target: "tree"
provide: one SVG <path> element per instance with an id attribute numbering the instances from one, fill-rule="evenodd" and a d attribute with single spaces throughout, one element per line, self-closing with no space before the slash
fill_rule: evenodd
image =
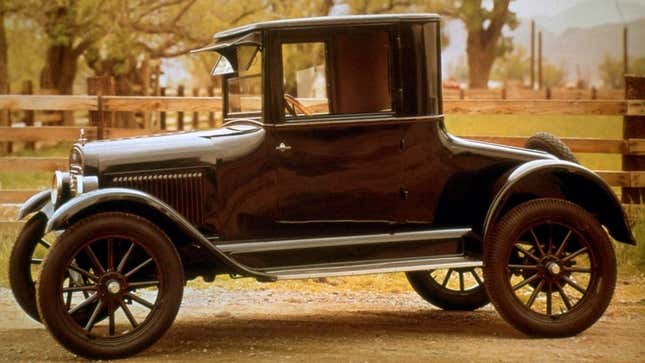
<path id="1" fill-rule="evenodd" d="M 549 88 L 558 87 L 563 85 L 566 77 L 566 71 L 561 67 L 556 66 L 551 64 L 547 62 L 544 62 L 542 67 L 543 71 L 543 83 L 545 87 Z"/>
<path id="2" fill-rule="evenodd" d="M 474 88 L 486 88 L 491 73 L 492 67 L 497 57 L 502 56 L 512 50 L 511 38 L 502 37 L 502 30 L 506 26 L 514 30 L 518 24 L 515 13 L 509 11 L 509 5 L 512 0 L 491 0 L 492 8 L 484 5 L 482 0 L 455 0 L 450 7 L 443 12 L 448 15 L 462 20 L 468 32 L 466 50 L 467 54 L 469 71 L 469 87 Z"/>
<path id="3" fill-rule="evenodd" d="M 78 59 L 86 50 L 105 35 L 105 29 L 111 20 L 104 15 L 111 2 L 92 0 L 58 0 L 54 1 L 40 0 L 26 0 L 31 10 L 24 15 L 31 17 L 39 23 L 47 37 L 47 47 L 44 66 L 41 73 L 40 84 L 42 88 L 54 89 L 63 94 L 71 94 L 73 90 L 73 84 L 78 68 Z"/>
<path id="4" fill-rule="evenodd" d="M 623 62 L 615 59 L 608 54 L 605 54 L 602 62 L 599 66 L 600 75 L 604 85 L 611 88 L 617 89 L 624 88 L 624 77 Z"/>
<path id="5" fill-rule="evenodd" d="M 526 52 L 523 47 L 519 47 L 512 52 L 506 54 L 497 60 L 494 65 L 491 73 L 493 79 L 503 82 L 510 81 L 518 81 L 523 82 L 525 77 L 529 72 L 530 65 L 527 59 Z"/>
<path id="6" fill-rule="evenodd" d="M 605 54 L 602 62 L 598 67 L 604 86 L 616 89 L 620 89 L 624 88 L 624 70 L 623 61 L 614 58 L 608 54 Z M 629 68 L 629 74 L 644 75 L 645 73 L 645 58 L 641 57 L 633 60 Z"/>
<path id="7" fill-rule="evenodd" d="M 0 3 L 0 94 L 6 94 L 9 90 L 9 76 L 8 47 L 6 24 L 6 21 L 9 15 L 16 13 L 22 9 L 21 3 L 13 0 L 3 0 Z"/>

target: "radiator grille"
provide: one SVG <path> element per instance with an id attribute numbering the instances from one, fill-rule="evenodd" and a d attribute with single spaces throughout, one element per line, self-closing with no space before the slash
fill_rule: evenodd
<path id="1" fill-rule="evenodd" d="M 202 172 L 192 172 L 188 173 L 164 173 L 140 175 L 118 176 L 113 178 L 113 185 L 140 190 L 150 194 L 162 200 L 171 206 L 193 224 L 200 225 L 204 223 L 204 184 Z"/>

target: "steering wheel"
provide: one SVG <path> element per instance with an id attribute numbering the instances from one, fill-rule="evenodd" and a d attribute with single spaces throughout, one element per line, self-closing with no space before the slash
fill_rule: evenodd
<path id="1" fill-rule="evenodd" d="M 293 116 L 298 116 L 298 112 L 307 116 L 312 115 L 312 110 L 303 104 L 296 98 L 290 95 L 285 93 L 284 95 L 285 105 L 286 110 Z"/>

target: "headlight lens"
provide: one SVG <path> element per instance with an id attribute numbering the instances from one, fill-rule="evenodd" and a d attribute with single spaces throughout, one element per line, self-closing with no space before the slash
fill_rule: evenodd
<path id="1" fill-rule="evenodd" d="M 51 192 L 51 198 L 52 202 L 55 206 L 60 204 L 64 200 L 70 197 L 71 194 L 70 189 L 70 174 L 66 172 L 56 171 L 53 176 Z"/>

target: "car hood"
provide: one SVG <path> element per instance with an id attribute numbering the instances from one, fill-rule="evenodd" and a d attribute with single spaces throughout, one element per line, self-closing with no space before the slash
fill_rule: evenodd
<path id="1" fill-rule="evenodd" d="M 88 143 L 82 146 L 76 145 L 81 152 L 86 175 L 124 173 L 145 170 L 174 169 L 201 167 L 215 164 L 218 160 L 227 161 L 241 157 L 255 150 L 261 145 L 265 135 L 265 131 L 261 126 L 250 123 L 229 125 L 217 129 L 205 131 L 169 133 L 138 137 L 97 141 Z"/>

